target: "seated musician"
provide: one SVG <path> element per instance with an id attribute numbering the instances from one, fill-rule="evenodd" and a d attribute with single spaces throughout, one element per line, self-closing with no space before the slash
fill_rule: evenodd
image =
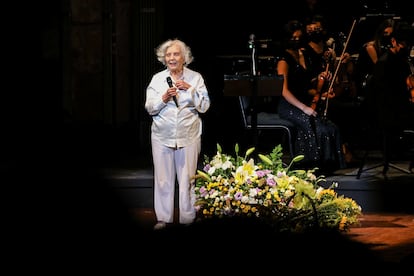
<path id="1" fill-rule="evenodd" d="M 292 20 L 285 25 L 283 43 L 284 49 L 277 64 L 277 75 L 284 75 L 284 81 L 282 93 L 282 97 L 279 103 L 278 109 L 280 117 L 289 120 L 295 125 L 297 132 L 295 146 L 296 154 L 303 154 L 305 157 L 304 161 L 299 164 L 302 167 L 319 167 L 323 173 L 329 173 L 335 170 L 346 166 L 341 148 L 342 140 L 337 126 L 328 120 L 324 120 L 309 104 L 312 98 L 308 92 L 311 87 L 312 74 L 310 74 L 309 65 L 306 61 L 303 48 L 305 46 L 303 38 L 304 32 L 302 24 L 296 20 Z M 321 71 L 320 77 L 325 75 Z"/>

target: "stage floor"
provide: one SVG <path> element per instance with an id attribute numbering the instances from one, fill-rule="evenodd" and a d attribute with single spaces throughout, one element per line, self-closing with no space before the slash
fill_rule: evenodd
<path id="1" fill-rule="evenodd" d="M 414 254 L 414 206 L 411 201 L 414 193 L 414 173 L 408 174 L 394 168 L 390 168 L 385 178 L 382 172 L 383 167 L 379 166 L 363 172 L 358 180 L 357 175 L 359 164 L 355 163 L 354 165 L 342 170 L 335 171 L 332 175 L 327 176 L 324 186 L 330 186 L 334 181 L 338 183 L 337 192 L 353 199 L 361 205 L 363 212 L 359 225 L 354 226 L 344 234 L 353 240 L 364 244 L 369 248 L 381 259 L 388 263 L 395 264 L 404 264 L 408 261 L 412 262 Z M 102 174 L 106 180 L 109 180 L 111 190 L 117 194 L 130 212 L 133 219 L 147 234 L 153 232 L 152 228 L 156 221 L 152 203 L 153 180 L 151 167 L 137 167 L 135 168 L 107 168 L 102 170 Z M 399 167 L 407 169 L 410 164 L 407 160 L 394 162 Z M 376 165 L 380 160 L 373 158 L 368 161 L 365 168 L 370 168 Z M 170 227 L 179 227 L 176 223 Z"/>

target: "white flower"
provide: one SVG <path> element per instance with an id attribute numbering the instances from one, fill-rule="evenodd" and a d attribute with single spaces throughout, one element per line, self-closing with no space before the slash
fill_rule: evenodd
<path id="1" fill-rule="evenodd" d="M 361 207 L 351 199 L 337 195 L 333 189 L 339 185 L 335 181 L 329 189 L 324 188 L 317 183 L 327 180 L 322 176 L 317 177 L 314 173 L 315 170 L 290 170 L 292 164 L 303 159 L 303 156 L 296 156 L 286 168 L 281 160 L 281 147 L 279 144 L 269 155 L 259 154 L 259 163 L 256 164 L 253 158 L 246 160 L 249 155 L 253 152 L 254 148 L 249 149 L 243 158 L 238 155 L 238 145 L 236 149 L 236 157 L 221 153 L 221 148 L 210 161 L 206 157 L 203 171 L 197 171 L 195 192 L 196 196 L 196 208 L 198 216 L 205 218 L 216 216 L 253 216 L 265 219 L 272 225 L 276 225 L 279 231 L 293 231 L 311 229 L 315 227 L 324 227 L 345 230 L 351 225 L 358 222 L 358 217 L 362 211 Z"/>

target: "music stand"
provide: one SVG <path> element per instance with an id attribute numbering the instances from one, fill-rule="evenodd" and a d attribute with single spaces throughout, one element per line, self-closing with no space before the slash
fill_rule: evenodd
<path id="1" fill-rule="evenodd" d="M 282 92 L 284 79 L 282 75 L 259 76 L 239 75 L 224 75 L 224 95 L 227 96 L 281 96 Z M 255 87 L 255 82 L 257 82 Z"/>
<path id="2" fill-rule="evenodd" d="M 257 145 L 258 138 L 257 127 L 257 117 L 256 98 L 259 96 L 281 96 L 283 87 L 284 79 L 283 75 L 258 76 L 254 76 L 224 75 L 224 96 L 247 96 L 251 97 L 251 103 L 250 107 L 251 117 L 251 128 L 253 132 L 253 144 Z"/>

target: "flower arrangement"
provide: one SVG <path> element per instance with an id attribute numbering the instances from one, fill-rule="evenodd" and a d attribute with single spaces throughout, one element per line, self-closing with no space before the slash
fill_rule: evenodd
<path id="1" fill-rule="evenodd" d="M 358 223 L 362 208 L 353 199 L 338 195 L 334 189 L 339 185 L 335 182 L 328 188 L 323 188 L 319 183 L 326 180 L 323 175 L 316 177 L 315 172 L 318 168 L 307 170 L 294 169 L 293 164 L 303 159 L 302 155 L 293 158 L 289 165 L 282 162 L 282 145 L 277 145 L 270 154 L 258 154 L 258 161 L 249 155 L 256 151 L 254 147 L 247 150 L 244 157 L 239 156 L 239 145 L 235 145 L 235 157 L 222 152 L 221 146 L 217 143 L 217 154 L 211 158 L 204 156 L 203 170 L 198 170 L 195 179 L 196 209 L 198 219 L 240 217 L 254 217 L 264 221 L 280 232 L 303 232 L 317 229 L 347 231 L 351 225 Z"/>

